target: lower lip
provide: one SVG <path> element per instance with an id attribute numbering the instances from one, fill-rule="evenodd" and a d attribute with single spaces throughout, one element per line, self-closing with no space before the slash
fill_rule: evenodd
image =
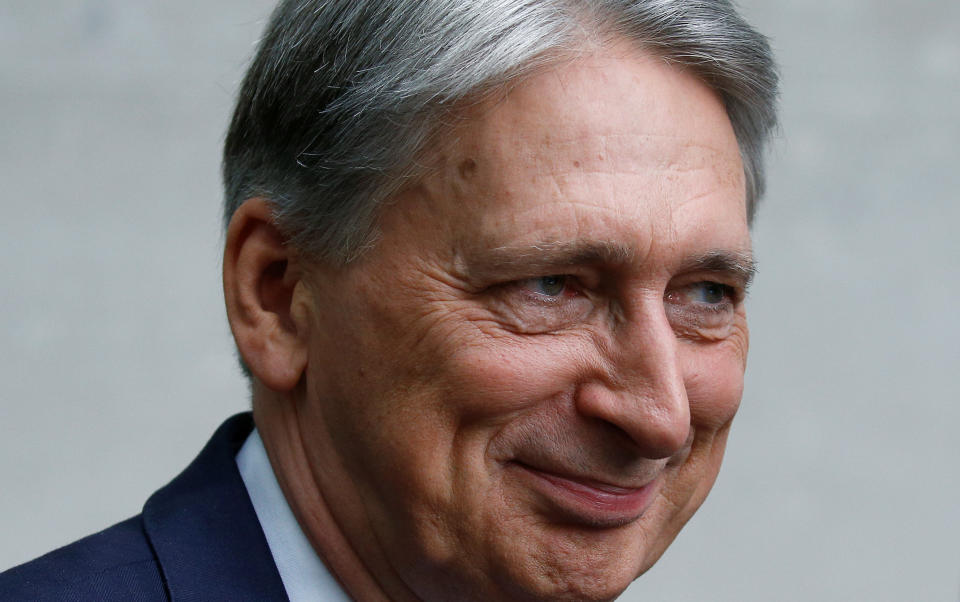
<path id="1" fill-rule="evenodd" d="M 534 488 L 548 499 L 554 507 L 565 519 L 597 527 L 615 527 L 630 523 L 640 518 L 653 501 L 658 481 L 654 480 L 640 488 L 623 488 L 601 483 L 572 479 L 535 469 L 524 464 L 517 463 L 513 464 L 532 479 L 530 481 Z"/>

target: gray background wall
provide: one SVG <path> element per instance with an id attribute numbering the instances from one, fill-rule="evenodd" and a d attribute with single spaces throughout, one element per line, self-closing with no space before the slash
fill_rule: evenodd
<path id="1" fill-rule="evenodd" d="M 953 380 L 960 367 L 958 195 L 960 188 L 960 2 L 948 1 L 835 2 L 752 0 L 741 3 L 747 16 L 772 39 L 784 71 L 783 132 L 772 158 L 771 188 L 754 234 L 762 272 L 750 300 L 753 337 L 747 390 L 721 477 L 710 499 L 658 565 L 628 590 L 624 600 L 793 600 L 960 600 L 960 398 Z M 234 91 L 272 0 L 50 0 L 39 2 L 0 1 L 0 570 L 138 512 L 146 496 L 188 463 L 222 418 L 247 406 L 245 385 L 235 366 L 219 290 L 218 155 Z"/>

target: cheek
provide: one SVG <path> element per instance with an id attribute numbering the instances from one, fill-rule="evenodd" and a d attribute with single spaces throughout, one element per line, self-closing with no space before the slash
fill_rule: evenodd
<path id="1" fill-rule="evenodd" d="M 505 422 L 537 403 L 572 391 L 579 375 L 583 372 L 587 356 L 580 341 L 549 335 L 520 338 L 505 335 L 496 339 L 487 338 L 478 344 L 465 345 L 449 358 L 448 371 L 444 375 L 452 389 L 451 393 L 463 400 L 461 411 L 473 413 L 495 422 Z"/>
<path id="2" fill-rule="evenodd" d="M 683 358 L 685 369 L 685 384 L 690 407 L 692 424 L 700 430 L 717 431 L 730 423 L 738 409 L 743 390 L 744 363 L 743 356 L 738 350 L 724 343 L 706 345 L 684 345 Z"/>

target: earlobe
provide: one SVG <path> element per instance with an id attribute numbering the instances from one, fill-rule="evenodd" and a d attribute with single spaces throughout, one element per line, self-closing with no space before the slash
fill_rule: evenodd
<path id="1" fill-rule="evenodd" d="M 244 202 L 233 215 L 227 232 L 223 266 L 223 285 L 228 319 L 239 353 L 253 375 L 267 387 L 278 392 L 289 392 L 297 386 L 306 367 L 308 317 L 304 303 L 307 290 L 302 279 L 303 267 L 294 249 L 285 244 L 283 236 L 274 223 L 271 205 L 263 198 L 253 198 Z"/>

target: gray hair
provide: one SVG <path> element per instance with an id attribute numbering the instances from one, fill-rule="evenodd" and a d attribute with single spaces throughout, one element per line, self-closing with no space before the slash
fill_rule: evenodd
<path id="1" fill-rule="evenodd" d="M 763 148 L 776 124 L 777 73 L 767 40 L 740 18 L 730 0 L 284 0 L 275 10 L 242 85 L 224 149 L 225 221 L 248 198 L 262 196 L 272 203 L 276 223 L 290 244 L 312 257 L 345 264 L 374 242 L 377 209 L 417 172 L 417 157 L 460 106 L 493 90 L 521 80 L 553 57 L 585 48 L 589 40 L 623 38 L 690 71 L 720 95 L 737 137 L 745 169 L 747 214 L 751 221 L 764 188 Z"/>

